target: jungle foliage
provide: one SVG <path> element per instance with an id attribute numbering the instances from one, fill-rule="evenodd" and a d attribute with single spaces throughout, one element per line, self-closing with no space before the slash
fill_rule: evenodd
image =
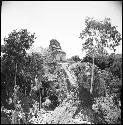
<path id="1" fill-rule="evenodd" d="M 82 39 L 88 35 L 93 38 L 86 39 L 83 45 L 84 49 L 88 49 L 86 56 L 82 59 L 77 55 L 73 56 L 65 62 L 58 63 L 55 58 L 54 52 L 62 50 L 60 43 L 56 39 L 52 39 L 49 43 L 49 48 L 42 48 L 41 52 L 35 52 L 27 53 L 27 52 L 33 44 L 36 38 L 34 33 L 33 35 L 25 29 L 19 30 L 20 31 L 14 30 L 4 39 L 4 45 L 1 45 L 1 51 L 3 54 L 1 57 L 1 110 L 2 116 L 1 123 L 5 123 L 5 120 L 8 124 L 13 122 L 18 124 L 20 123 L 24 124 L 29 123 L 37 124 L 35 123 L 44 124 L 49 123 L 61 124 L 65 124 L 69 123 L 76 124 L 80 124 L 101 123 L 108 124 L 121 123 L 121 100 L 122 78 L 122 54 L 117 54 L 113 53 L 109 55 L 104 48 L 107 46 L 112 49 L 119 45 L 119 41 L 121 40 L 121 37 L 115 26 L 111 25 L 110 19 L 106 19 L 102 22 L 90 18 L 86 18 L 85 23 L 86 27 L 80 35 Z M 75 83 L 76 87 L 72 85 L 69 79 L 70 78 L 61 63 L 66 63 L 67 70 L 70 74 L 75 76 L 77 80 Z M 93 46 L 94 38 L 97 42 L 96 46 Z M 92 73 L 93 71 L 93 84 L 91 84 Z M 92 86 L 93 88 L 93 93 L 89 93 Z M 99 36 L 96 40 L 97 34 L 100 35 L 100 42 L 99 40 Z M 111 45 L 111 40 L 116 41 Z M 91 54 L 92 47 L 95 51 Z M 92 55 L 94 52 L 94 57 Z"/>

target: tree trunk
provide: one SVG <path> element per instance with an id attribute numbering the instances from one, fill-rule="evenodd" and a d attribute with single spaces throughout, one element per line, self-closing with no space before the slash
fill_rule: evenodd
<path id="1" fill-rule="evenodd" d="M 26 84 L 25 86 L 25 97 L 26 95 Z"/>
<path id="2" fill-rule="evenodd" d="M 41 92 L 39 88 L 39 111 L 41 108 Z"/>
<path id="3" fill-rule="evenodd" d="M 94 52 L 93 54 L 93 59 L 92 70 L 91 83 L 90 94 L 92 94 L 93 88 L 93 84 L 94 72 Z"/>
<path id="4" fill-rule="evenodd" d="M 16 91 L 16 80 L 17 68 L 17 62 L 15 65 L 16 71 L 15 69 L 15 74 L 14 83 L 15 81 L 14 90 L 14 97 L 13 101 L 15 109 L 14 113 L 13 111 L 12 120 L 12 124 L 16 124 L 16 102 L 17 98 Z"/>
<path id="5" fill-rule="evenodd" d="M 16 68 L 15 75 L 15 79 L 14 92 L 14 101 L 13 99 L 15 107 L 16 109 L 16 97 L 17 99 L 16 94 L 16 88 L 17 90 L 16 85 L 16 80 L 17 68 L 17 62 L 15 68 Z"/>
<path id="6" fill-rule="evenodd" d="M 16 78 L 17 68 L 17 64 L 16 62 L 15 69 L 16 67 L 15 74 L 15 87 L 16 85 Z"/>
<path id="7" fill-rule="evenodd" d="M 109 95 L 108 94 L 107 88 L 105 82 L 104 84 L 105 92 L 105 96 Z"/>

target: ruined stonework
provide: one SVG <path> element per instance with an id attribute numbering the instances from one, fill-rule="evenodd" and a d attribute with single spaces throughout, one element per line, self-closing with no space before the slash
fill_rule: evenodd
<path id="1" fill-rule="evenodd" d="M 58 50 L 53 52 L 54 58 L 56 61 L 66 61 L 66 53 L 65 52 L 61 50 Z"/>
<path id="2" fill-rule="evenodd" d="M 60 44 L 57 40 L 53 39 L 50 41 L 49 49 L 52 51 L 52 54 L 54 58 L 54 60 L 59 61 L 66 61 L 66 53 L 63 51 L 62 50 Z"/>

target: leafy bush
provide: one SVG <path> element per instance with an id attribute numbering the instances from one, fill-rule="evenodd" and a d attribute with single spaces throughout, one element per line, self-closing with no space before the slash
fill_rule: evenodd
<path id="1" fill-rule="evenodd" d="M 121 117 L 121 112 L 120 108 L 115 105 L 113 100 L 114 96 L 114 95 L 109 96 L 108 94 L 106 97 L 103 97 L 95 98 L 95 102 L 92 107 L 94 111 L 98 113 L 100 116 L 101 114 L 102 119 L 103 117 L 105 121 L 106 122 L 110 124 L 112 124 L 116 123 L 114 124 L 120 123 Z"/>
<path id="2" fill-rule="evenodd" d="M 105 70 L 107 67 L 109 70 L 113 75 L 113 76 L 117 77 L 116 76 L 120 78 L 122 78 L 122 54 L 118 54 L 112 53 L 109 55 L 104 55 L 106 56 L 99 55 L 96 57 L 95 57 L 94 61 L 95 65 L 99 67 L 101 70 Z M 92 63 L 92 57 L 86 55 L 81 62 L 87 62 Z"/>
<path id="3" fill-rule="evenodd" d="M 91 63 L 87 63 L 83 62 L 84 63 L 77 63 L 70 66 L 71 68 L 74 72 L 77 77 L 77 79 L 79 87 L 83 87 L 87 89 L 88 93 L 89 92 L 91 84 L 91 75 L 92 65 Z M 108 79 L 108 74 L 106 71 L 102 70 L 100 70 L 95 64 L 94 68 L 95 66 L 94 71 L 94 76 L 93 91 L 93 95 L 96 97 L 100 96 L 104 96 L 106 89 L 107 85 L 105 84 L 107 84 L 106 80 Z M 107 79 L 105 79 L 106 77 Z M 105 75 L 107 76 L 104 76 Z"/>

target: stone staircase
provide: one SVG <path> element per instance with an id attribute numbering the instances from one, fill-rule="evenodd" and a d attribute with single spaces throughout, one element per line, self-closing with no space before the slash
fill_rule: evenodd
<path id="1" fill-rule="evenodd" d="M 75 75 L 74 74 L 74 73 L 69 67 L 68 63 L 64 62 L 66 63 L 59 63 L 63 66 L 62 67 L 66 73 L 71 84 L 72 85 L 75 87 L 77 87 L 77 80 Z"/>

